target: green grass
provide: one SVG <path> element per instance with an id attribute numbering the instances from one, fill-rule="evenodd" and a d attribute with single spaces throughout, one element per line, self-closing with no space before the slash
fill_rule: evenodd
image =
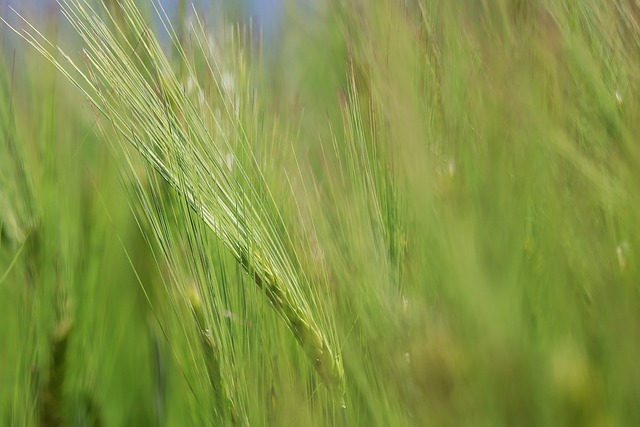
<path id="1" fill-rule="evenodd" d="M 635 0 L 593 1 L 431 1 L 325 2 L 305 24 L 291 5 L 284 35 L 270 58 L 263 58 L 255 29 L 225 24 L 211 25 L 200 15 L 190 25 L 169 21 L 157 4 L 124 0 L 103 6 L 81 0 L 66 0 L 62 7 L 73 34 L 60 33 L 56 21 L 32 25 L 13 16 L 0 34 L 16 43 L 1 50 L 0 90 L 0 425 L 77 425 L 242 425 L 627 426 L 640 424 L 640 340 L 639 266 L 640 224 L 640 96 L 640 5 Z M 170 33 L 170 47 L 162 49 L 155 35 L 161 30 Z M 163 29 L 149 27 L 154 12 L 162 17 Z"/>

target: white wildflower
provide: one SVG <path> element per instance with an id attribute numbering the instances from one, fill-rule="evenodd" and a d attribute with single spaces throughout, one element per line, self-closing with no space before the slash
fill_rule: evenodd
<path id="1" fill-rule="evenodd" d="M 211 59 L 215 58 L 216 56 L 216 47 L 215 40 L 212 34 L 208 34 L 207 41 L 207 48 Z"/>
<path id="2" fill-rule="evenodd" d="M 198 93 L 198 100 L 200 104 L 201 109 L 202 108 L 206 107 L 206 100 L 204 92 L 201 90 L 199 90 Z"/>
<path id="3" fill-rule="evenodd" d="M 185 89 L 186 89 L 187 94 L 192 94 L 197 86 L 197 83 L 192 75 L 189 75 L 186 81 Z"/>
<path id="4" fill-rule="evenodd" d="M 228 71 L 223 71 L 221 75 L 221 88 L 224 92 L 228 94 L 232 94 L 234 92 L 235 88 L 235 81 L 234 77 L 232 73 Z"/>
<path id="5" fill-rule="evenodd" d="M 224 161 L 229 171 L 233 171 L 234 161 L 234 157 L 233 153 L 229 152 L 224 157 Z"/>
<path id="6" fill-rule="evenodd" d="M 456 165 L 454 160 L 451 160 L 448 165 L 448 171 L 450 176 L 452 177 L 455 175 L 456 171 Z"/>
<path id="7" fill-rule="evenodd" d="M 617 245 L 616 249 L 616 253 L 619 266 L 621 271 L 626 270 L 628 263 L 628 254 L 630 250 L 630 245 L 626 240 Z"/>

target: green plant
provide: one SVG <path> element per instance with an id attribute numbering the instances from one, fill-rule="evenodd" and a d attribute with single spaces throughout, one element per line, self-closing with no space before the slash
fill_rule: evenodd
<path id="1" fill-rule="evenodd" d="M 31 425 L 54 419 L 57 424 L 148 425 L 518 425 L 611 426 L 639 424 L 640 371 L 637 367 L 639 310 L 637 249 L 639 245 L 638 70 L 640 55 L 635 1 L 440 1 L 320 2 L 305 10 L 287 7 L 281 42 L 263 59 L 254 28 L 233 27 L 181 8 L 183 22 L 170 21 L 158 2 L 114 1 L 107 10 L 80 0 L 67 0 L 62 7 L 80 39 L 13 25 L 36 49 L 4 53 L 0 81 L 0 391 L 0 423 Z M 55 328 L 70 319 L 74 327 L 57 340 Z M 168 33 L 170 46 L 161 46 L 153 34 Z"/>

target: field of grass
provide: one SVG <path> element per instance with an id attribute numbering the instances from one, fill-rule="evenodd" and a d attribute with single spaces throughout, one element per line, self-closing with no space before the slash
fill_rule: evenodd
<path id="1" fill-rule="evenodd" d="M 441 0 L 321 1 L 303 13 L 290 2 L 283 31 L 262 50 L 259 29 L 182 8 L 183 16 L 168 18 L 155 0 L 61 0 L 62 14 L 47 20 L 5 16 L 0 28 L 0 420 L 2 426 L 500 426 L 640 426 L 640 2 L 636 0 L 491 0 Z"/>

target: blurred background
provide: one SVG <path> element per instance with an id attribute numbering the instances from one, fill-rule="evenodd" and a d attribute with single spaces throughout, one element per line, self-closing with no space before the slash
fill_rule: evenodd
<path id="1" fill-rule="evenodd" d="M 265 38 L 270 39 L 276 37 L 284 11 L 285 5 L 285 0 L 157 0 L 172 18 L 182 14 L 189 16 L 193 7 L 202 12 L 209 15 L 215 15 L 223 12 L 232 19 L 252 20 L 260 24 L 264 31 Z M 59 7 L 56 0 L 1 0 L 0 5 L 3 16 L 8 16 L 8 11 L 12 8 L 24 14 L 46 16 L 57 13 Z M 288 3 L 292 6 L 296 3 L 307 8 L 312 4 L 313 0 L 297 0 Z M 104 0 L 107 4 L 116 2 L 113 0 Z M 150 2 L 140 2 L 143 7 Z"/>
<path id="2" fill-rule="evenodd" d="M 192 425 L 495 426 L 608 427 L 640 425 L 640 261 L 640 150 L 636 139 L 640 132 L 640 11 L 635 0 L 492 0 L 351 0 L 161 0 L 184 47 L 171 46 L 148 0 L 134 0 L 143 11 L 130 43 L 116 19 L 106 24 L 108 41 L 81 44 L 53 0 L 0 0 L 1 16 L 19 29 L 28 28 L 10 8 L 26 16 L 51 44 L 52 60 L 63 60 L 58 44 L 83 74 L 103 71 L 102 78 L 86 78 L 109 102 L 98 104 L 27 43 L 0 23 L 0 315 L 0 426 L 174 426 Z M 287 317 L 305 310 L 275 311 L 261 283 L 194 212 L 127 144 L 128 135 L 111 125 L 122 117 L 142 142 L 154 138 L 183 166 L 183 147 L 195 144 L 241 189 L 232 194 L 255 201 L 263 217 L 278 219 L 271 237 L 296 264 L 281 271 L 294 275 L 312 322 L 294 323 Z M 325 350 L 325 342 L 295 326 L 315 323 L 342 361 L 334 365 L 308 360 L 309 348 Z M 206 159 L 193 163 L 192 187 L 211 191 Z M 169 59 L 146 49 L 148 22 L 153 25 Z M 262 30 L 262 58 L 255 54 L 256 35 L 238 29 L 249 21 Z M 100 14 L 75 21 L 94 38 Z M 189 33 L 193 5 L 204 22 L 204 34 Z M 116 7 L 119 0 L 86 0 Z"/>

